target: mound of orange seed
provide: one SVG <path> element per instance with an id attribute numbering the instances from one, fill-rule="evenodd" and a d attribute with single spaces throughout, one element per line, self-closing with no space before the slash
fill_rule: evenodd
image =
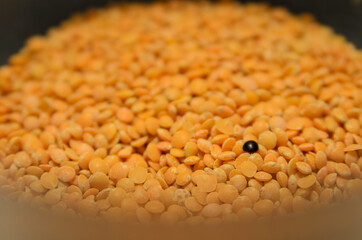
<path id="1" fill-rule="evenodd" d="M 219 222 L 294 212 L 347 199 L 361 189 L 362 147 L 362 53 L 328 28 L 318 24 L 308 15 L 294 16 L 283 9 L 254 4 L 169 2 L 146 5 L 117 5 L 75 16 L 58 27 L 50 30 L 46 36 L 36 36 L 30 39 L 22 50 L 11 58 L 8 65 L 0 68 L 0 190 L 12 199 L 61 212 L 118 219 L 133 219 L 143 222 L 158 220 L 169 222 Z M 257 142 L 259 151 L 253 153 L 243 152 L 243 144 L 250 140 Z"/>

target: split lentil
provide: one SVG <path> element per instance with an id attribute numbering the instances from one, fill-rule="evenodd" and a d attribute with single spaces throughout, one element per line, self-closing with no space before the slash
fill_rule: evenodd
<path id="1" fill-rule="evenodd" d="M 362 189 L 362 84 L 362 53 L 328 28 L 317 23 L 308 15 L 295 16 L 283 9 L 254 4 L 191 2 L 172 1 L 167 3 L 116 5 L 103 9 L 93 10 L 70 19 L 44 36 L 33 36 L 21 51 L 10 58 L 9 64 L 0 68 L 0 190 L 13 198 L 39 205 L 47 205 L 55 211 L 77 213 L 87 216 L 101 215 L 111 219 L 134 218 L 143 223 L 158 219 L 168 223 L 183 221 L 190 224 L 268 216 L 272 214 L 305 210 L 308 205 L 330 203 L 349 196 Z"/>

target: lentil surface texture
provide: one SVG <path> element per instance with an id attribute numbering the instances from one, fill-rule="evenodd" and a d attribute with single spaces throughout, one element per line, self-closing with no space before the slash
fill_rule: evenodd
<path id="1" fill-rule="evenodd" d="M 327 204 L 345 199 L 361 189 L 362 147 L 362 53 L 328 28 L 317 23 L 309 15 L 293 16 L 284 9 L 255 4 L 170 2 L 145 5 L 118 5 L 77 15 L 49 31 L 47 35 L 32 37 L 23 49 L 9 60 L 9 64 L 0 68 L 0 190 L 12 199 L 74 215 L 101 216 L 110 219 L 133 219 L 143 223 L 155 220 L 170 222 L 232 221 L 300 211 L 313 206 Z M 257 151 L 245 152 L 243 146 L 246 141 L 255 141 L 258 145 Z"/>

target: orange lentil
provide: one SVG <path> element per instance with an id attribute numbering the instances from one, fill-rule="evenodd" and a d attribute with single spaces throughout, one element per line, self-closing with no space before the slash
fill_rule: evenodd
<path id="1" fill-rule="evenodd" d="M 240 192 L 247 186 L 247 182 L 245 177 L 241 175 L 236 175 L 230 178 L 230 184 L 231 184 Z"/>
<path id="2" fill-rule="evenodd" d="M 258 200 L 260 196 L 260 191 L 253 187 L 247 187 L 249 188 L 245 188 L 242 192 L 241 195 L 244 196 L 249 197 L 252 202 L 254 203 Z"/>
<path id="3" fill-rule="evenodd" d="M 135 187 L 134 195 L 133 196 L 135 200 L 138 204 L 143 204 L 147 202 L 149 198 L 147 193 L 144 189 L 144 188 L 140 186 L 136 186 L 138 187 Z"/>
<path id="4" fill-rule="evenodd" d="M 290 148 L 282 146 L 283 147 L 279 147 L 278 150 L 278 152 L 284 157 L 289 160 L 290 159 L 292 159 L 295 155 L 295 153 Z"/>
<path id="5" fill-rule="evenodd" d="M 266 132 L 262 132 L 259 136 L 259 143 L 268 149 L 274 149 L 277 144 L 277 137 L 274 132 L 268 131 L 264 131 Z"/>
<path id="6" fill-rule="evenodd" d="M 230 203 L 230 204 L 237 198 L 239 194 L 238 195 L 238 190 L 232 185 L 222 185 L 218 190 L 218 197 L 222 202 L 226 203 Z"/>
<path id="7" fill-rule="evenodd" d="M 165 206 L 162 204 L 163 203 L 157 200 L 153 200 L 148 202 L 145 205 L 145 209 L 151 213 L 156 214 L 162 213 L 165 210 Z"/>
<path id="8" fill-rule="evenodd" d="M 263 199 L 265 200 L 261 200 L 255 203 L 253 208 L 256 213 L 260 215 L 265 216 L 269 215 L 273 212 L 274 208 L 274 206 L 273 202 L 267 199 Z"/>
<path id="9" fill-rule="evenodd" d="M 45 203 L 50 204 L 48 205 L 53 205 L 57 203 L 61 200 L 61 191 L 62 193 L 61 189 L 52 189 L 50 190 L 45 194 L 44 199 Z"/>
<path id="10" fill-rule="evenodd" d="M 168 115 L 164 115 L 160 117 L 159 120 L 159 125 L 164 128 L 169 128 L 171 127 L 173 123 L 173 119 L 169 116 Z"/>
<path id="11" fill-rule="evenodd" d="M 337 174 L 335 173 L 331 173 L 327 175 L 324 179 L 324 186 L 327 187 L 333 187 L 335 185 L 337 177 Z"/>
<path id="12" fill-rule="evenodd" d="M 105 173 L 106 175 L 109 171 L 109 167 L 107 163 L 107 162 L 100 158 L 95 158 L 91 160 L 90 160 L 89 164 L 89 168 L 92 173 L 101 172 Z"/>
<path id="13" fill-rule="evenodd" d="M 286 122 L 282 117 L 276 116 L 272 116 L 274 117 L 270 118 L 269 123 L 271 130 L 274 130 L 278 128 L 282 130 L 285 130 L 286 126 Z"/>
<path id="14" fill-rule="evenodd" d="M 151 161 L 158 162 L 160 159 L 161 154 L 159 149 L 158 149 L 156 144 L 152 143 L 149 143 L 146 149 L 147 156 L 149 157 Z"/>
<path id="15" fill-rule="evenodd" d="M 101 190 L 107 187 L 109 183 L 109 180 L 107 175 L 101 172 L 97 172 L 90 176 L 89 180 L 90 186 L 98 189 Z"/>
<path id="16" fill-rule="evenodd" d="M 248 182 L 248 186 L 251 187 L 253 187 L 259 190 L 261 189 L 263 185 L 262 182 L 255 179 L 250 179 Z"/>
<path id="17" fill-rule="evenodd" d="M 17 167 L 21 168 L 19 167 L 29 167 L 31 164 L 31 159 L 28 153 L 26 152 L 19 152 L 15 155 L 14 159 L 14 163 Z"/>
<path id="18" fill-rule="evenodd" d="M 335 169 L 338 175 L 344 178 L 349 178 L 351 175 L 351 170 L 348 166 L 347 164 L 341 163 L 337 163 Z"/>
<path id="19" fill-rule="evenodd" d="M 172 137 L 171 143 L 174 148 L 183 148 L 187 142 L 188 142 L 190 138 L 190 134 L 188 132 L 184 131 L 177 131 Z"/>
<path id="20" fill-rule="evenodd" d="M 281 169 L 281 165 L 279 163 L 275 162 L 267 162 L 263 164 L 262 167 L 263 170 L 268 173 L 272 173 L 271 174 L 279 172 Z"/>
<path id="21" fill-rule="evenodd" d="M 185 156 L 185 154 L 183 150 L 175 148 L 171 148 L 173 149 L 170 149 L 170 154 L 175 157 L 181 158 Z"/>
<path id="22" fill-rule="evenodd" d="M 239 196 L 238 198 L 234 200 L 232 204 L 232 208 L 234 212 L 238 212 L 241 208 L 251 208 L 253 204 L 251 200 L 246 196 Z"/>
<path id="23" fill-rule="evenodd" d="M 74 178 L 76 174 L 75 170 L 71 167 L 67 166 L 63 166 L 59 168 L 57 172 L 58 178 L 63 182 L 69 182 Z"/>
<path id="24" fill-rule="evenodd" d="M 222 210 L 221 206 L 215 203 L 213 203 L 206 205 L 202 210 L 201 215 L 208 218 L 218 217 L 222 212 Z"/>
<path id="25" fill-rule="evenodd" d="M 178 174 L 176 178 L 176 184 L 181 186 L 185 186 L 187 184 L 191 181 L 191 176 L 186 172 L 182 172 Z"/>
<path id="26" fill-rule="evenodd" d="M 311 166 L 304 162 L 296 162 L 296 167 L 298 170 L 299 171 L 304 174 L 310 174 L 312 171 Z"/>
<path id="27" fill-rule="evenodd" d="M 223 161 L 226 161 L 234 159 L 236 155 L 234 152 L 230 151 L 224 151 L 226 152 L 221 152 L 221 153 L 217 155 L 217 158 Z"/>
<path id="28" fill-rule="evenodd" d="M 257 170 L 257 167 L 253 162 L 249 161 L 245 161 L 240 164 L 240 168 L 239 168 L 243 175 L 247 177 L 252 177 L 256 174 Z"/>
<path id="29" fill-rule="evenodd" d="M 134 192 L 135 190 L 135 185 L 133 181 L 131 179 L 127 178 L 122 178 L 124 179 L 120 179 L 117 183 L 116 186 L 119 187 L 123 188 L 126 192 Z"/>
<path id="30" fill-rule="evenodd" d="M 184 208 L 178 205 L 174 204 L 173 204 L 168 207 L 168 211 L 173 213 L 177 215 L 180 220 L 184 220 L 187 216 L 187 214 Z"/>
<path id="31" fill-rule="evenodd" d="M 236 142 L 236 139 L 234 138 L 229 138 L 225 140 L 222 145 L 222 151 L 232 151 L 234 146 L 235 146 Z"/>
<path id="32" fill-rule="evenodd" d="M 254 175 L 254 178 L 259 181 L 266 182 L 272 179 L 272 175 L 266 172 L 260 171 L 258 172 Z"/>
<path id="33" fill-rule="evenodd" d="M 287 187 L 288 183 L 288 175 L 286 173 L 282 172 L 278 172 L 276 175 L 276 178 L 281 187 Z"/>
<path id="34" fill-rule="evenodd" d="M 152 135 L 156 135 L 157 133 L 157 132 L 159 125 L 158 120 L 156 118 L 150 117 L 151 118 L 147 118 L 145 122 L 145 126 L 148 133 Z"/>
<path id="35" fill-rule="evenodd" d="M 351 164 L 350 168 L 352 177 L 356 178 L 360 178 L 361 174 L 361 170 L 358 164 L 354 163 L 351 163 Z"/>
<path id="36" fill-rule="evenodd" d="M 210 175 L 201 175 L 197 180 L 196 184 L 200 189 L 201 190 L 205 192 L 211 192 L 215 190 L 216 188 L 217 180 L 214 176 Z"/>
<path id="37" fill-rule="evenodd" d="M 192 141 L 188 142 L 187 142 L 184 148 L 186 158 L 187 157 L 192 156 L 197 154 L 198 152 L 198 147 L 196 142 L 190 142 Z"/>
<path id="38" fill-rule="evenodd" d="M 187 157 L 184 161 L 184 164 L 189 165 L 193 165 L 197 164 L 200 160 L 200 158 L 196 156 L 191 156 Z"/>
<path id="39" fill-rule="evenodd" d="M 32 182 L 29 186 L 31 190 L 37 193 L 42 193 L 46 191 L 46 190 L 41 183 L 41 181 L 37 180 L 36 180 Z"/>
<path id="40" fill-rule="evenodd" d="M 260 190 L 260 198 L 263 199 L 268 199 L 274 202 L 279 201 L 280 199 L 280 186 L 276 184 L 269 182 L 270 183 L 266 183 Z"/>
<path id="41" fill-rule="evenodd" d="M 126 198 L 126 191 L 123 189 L 118 187 L 113 189 L 112 189 L 110 193 L 108 198 L 110 203 L 113 205 L 111 206 L 121 207 L 122 205 L 122 200 Z"/>
<path id="42" fill-rule="evenodd" d="M 132 111 L 125 107 L 118 109 L 117 115 L 118 119 L 122 121 L 123 122 L 128 123 L 133 121 L 134 117 L 134 115 Z"/>
<path id="43" fill-rule="evenodd" d="M 197 140 L 197 145 L 200 150 L 201 151 L 205 153 L 210 153 L 212 145 L 210 142 L 204 139 L 201 139 L 201 138 Z"/>
<path id="44" fill-rule="evenodd" d="M 60 149 L 54 148 L 49 151 L 50 158 L 55 162 L 59 164 L 65 161 L 68 161 L 68 157 L 67 157 L 65 152 L 64 151 Z"/>
<path id="45" fill-rule="evenodd" d="M 231 135 L 233 132 L 233 127 L 232 123 L 230 119 L 220 119 L 215 122 L 215 128 L 222 133 L 227 135 Z"/>
<path id="46" fill-rule="evenodd" d="M 131 168 L 128 175 L 129 177 L 134 183 L 139 184 L 145 182 L 145 181 L 147 177 L 147 169 L 142 167 L 136 167 L 132 169 Z"/>
<path id="47" fill-rule="evenodd" d="M 109 173 L 109 177 L 113 180 L 119 180 L 119 179 L 127 177 L 128 175 L 129 170 L 128 166 L 120 162 L 119 162 L 117 163 L 116 163 L 110 168 Z"/>
<path id="48" fill-rule="evenodd" d="M 316 180 L 316 177 L 313 175 L 308 175 L 308 176 L 300 178 L 297 183 L 299 187 L 303 188 L 304 189 L 310 188 L 311 187 L 315 184 Z"/>
<path id="49" fill-rule="evenodd" d="M 250 155 L 249 160 L 256 165 L 258 170 L 261 170 L 263 165 L 263 160 L 262 156 L 258 153 L 254 153 Z"/>
<path id="50" fill-rule="evenodd" d="M 43 186 L 44 187 L 48 189 L 52 189 L 56 188 L 56 187 L 58 183 L 58 179 L 56 175 L 51 173 L 46 172 L 41 176 L 40 180 Z"/>
<path id="51" fill-rule="evenodd" d="M 190 197 L 185 200 L 185 207 L 192 212 L 197 212 L 201 211 L 203 207 L 202 206 L 197 200 L 195 197 Z"/>

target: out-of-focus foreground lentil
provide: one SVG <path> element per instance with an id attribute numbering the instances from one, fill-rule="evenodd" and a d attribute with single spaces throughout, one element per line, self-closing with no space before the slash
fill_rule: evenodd
<path id="1" fill-rule="evenodd" d="M 185 221 L 189 222 L 231 220 L 287 213 L 346 199 L 361 188 L 362 148 L 361 126 L 362 122 L 362 54 L 340 36 L 334 34 L 329 28 L 319 25 L 309 15 L 294 16 L 283 9 L 254 4 L 169 2 L 146 5 L 118 5 L 77 15 L 46 35 L 31 38 L 20 52 L 11 58 L 8 65 L 0 68 L 0 190 L 16 201 L 51 207 L 55 211 L 92 216 L 100 215 L 112 219 L 134 219 L 145 222 L 158 219 L 167 222 Z M 251 154 L 243 151 L 243 143 L 254 139 L 259 145 L 259 151 Z"/>

